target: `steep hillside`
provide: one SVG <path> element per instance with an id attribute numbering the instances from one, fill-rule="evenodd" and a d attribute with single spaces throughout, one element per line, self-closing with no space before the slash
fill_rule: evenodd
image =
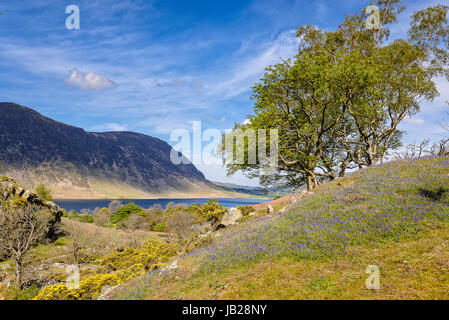
<path id="1" fill-rule="evenodd" d="M 178 267 L 168 274 L 154 273 L 133 280 L 125 286 L 118 288 L 111 297 L 118 299 L 366 299 L 449 299 L 449 165 L 449 157 L 399 161 L 358 171 L 345 178 L 323 185 L 293 204 L 289 203 L 274 214 L 259 213 L 251 217 L 244 217 L 239 224 L 220 231 L 211 237 L 212 245 L 179 258 L 177 263 Z M 370 273 L 377 268 L 380 275 L 380 290 L 368 290 L 365 285 Z"/>
<path id="2" fill-rule="evenodd" d="M 174 165 L 170 160 L 171 146 L 159 139 L 145 135 L 131 132 L 113 132 L 101 133 L 87 132 L 82 129 L 64 124 L 48 118 L 29 108 L 12 103 L 0 103 L 0 173 L 13 178 L 23 185 L 32 189 L 40 183 L 45 183 L 52 191 L 56 198 L 148 198 L 162 196 L 225 196 L 227 192 L 219 190 L 205 179 L 204 175 L 191 164 Z"/>

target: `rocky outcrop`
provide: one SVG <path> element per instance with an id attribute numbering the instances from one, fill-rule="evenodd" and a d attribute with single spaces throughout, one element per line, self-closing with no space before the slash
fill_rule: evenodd
<path id="1" fill-rule="evenodd" d="M 294 192 L 293 192 L 290 198 L 290 204 L 293 204 L 304 198 L 309 196 L 313 194 L 313 193 L 306 190 L 298 190 Z"/>
<path id="2" fill-rule="evenodd" d="M 4 176 L 0 176 L 0 204 L 1 206 L 4 202 L 13 201 L 17 203 L 21 203 L 39 206 L 40 207 L 47 208 L 52 214 L 53 219 L 49 220 L 49 229 L 47 237 L 50 239 L 55 239 L 57 231 L 57 226 L 60 221 L 63 214 L 63 210 L 52 201 L 46 201 L 42 199 L 36 194 L 29 191 L 18 185 L 14 180 Z"/>
<path id="3" fill-rule="evenodd" d="M 235 208 L 230 208 L 224 215 L 222 219 L 217 228 L 217 229 L 220 228 L 227 227 L 235 224 L 237 221 L 238 220 L 243 217 L 242 213 L 239 209 Z"/>

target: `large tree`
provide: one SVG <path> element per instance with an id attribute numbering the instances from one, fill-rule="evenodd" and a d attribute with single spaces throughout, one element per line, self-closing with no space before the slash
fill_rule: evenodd
<path id="1" fill-rule="evenodd" d="M 21 289 L 23 285 L 23 271 L 26 264 L 26 258 L 32 249 L 41 242 L 45 240 L 50 224 L 52 217 L 48 210 L 34 205 L 20 205 L 14 206 L 12 205 L 8 206 L 5 204 L 0 207 L 0 248 L 9 254 L 15 263 L 16 267 L 15 276 L 16 274 L 16 285 Z"/>
<path id="2" fill-rule="evenodd" d="M 322 179 L 331 179 L 343 175 L 348 168 L 369 166 L 385 160 L 389 150 L 400 146 L 401 133 L 398 129 L 399 122 L 419 111 L 420 101 L 432 99 L 439 94 L 433 80 L 435 76 L 447 75 L 448 56 L 447 51 L 448 39 L 447 6 L 436 6 L 417 12 L 413 15 L 408 39 L 389 40 L 389 26 L 397 22 L 397 17 L 404 9 L 399 0 L 379 0 L 374 3 L 380 8 L 382 28 L 378 29 L 367 28 L 365 22 L 369 13 L 363 12 L 347 16 L 343 23 L 333 32 L 324 31 L 312 26 L 301 27 L 296 31 L 300 42 L 298 54 L 295 58 L 267 68 L 265 76 L 253 87 L 255 104 L 253 115 L 248 116 L 249 123 L 245 125 L 236 125 L 233 131 L 224 135 L 224 140 L 230 136 L 243 136 L 245 152 L 261 147 L 250 140 L 249 130 L 278 129 L 278 164 L 275 175 L 262 176 L 264 164 L 259 157 L 256 162 L 251 162 L 249 156 L 244 156 L 245 162 L 227 161 L 228 175 L 240 170 L 252 177 L 260 176 L 263 182 L 271 183 L 280 180 L 285 180 L 294 185 L 305 183 L 310 190 Z M 224 153 L 234 153 L 234 149 L 225 148 L 225 143 L 220 151 Z"/>

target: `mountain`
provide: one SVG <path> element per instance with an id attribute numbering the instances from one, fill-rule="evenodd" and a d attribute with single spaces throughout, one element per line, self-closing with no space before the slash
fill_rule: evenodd
<path id="1" fill-rule="evenodd" d="M 229 196 L 226 191 L 216 187 L 205 179 L 204 175 L 192 164 L 173 165 L 170 158 L 172 147 L 162 140 L 147 135 L 131 132 L 109 132 L 101 133 L 91 132 L 50 119 L 27 107 L 12 103 L 0 103 L 0 172 L 28 188 L 33 189 L 39 184 L 44 183 L 52 192 L 56 198 L 143 198 L 158 197 Z"/>
<path id="2" fill-rule="evenodd" d="M 217 182 L 213 181 L 213 184 L 228 191 L 241 193 L 248 194 L 254 196 L 267 197 L 280 196 L 284 196 L 292 192 L 294 188 L 284 186 L 282 187 L 272 187 L 268 188 L 248 186 L 244 186 L 231 183 L 227 183 Z"/>

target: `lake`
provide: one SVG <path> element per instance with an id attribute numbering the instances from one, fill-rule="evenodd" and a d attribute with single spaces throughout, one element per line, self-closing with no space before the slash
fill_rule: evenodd
<path id="1" fill-rule="evenodd" d="M 204 203 L 211 199 L 209 198 L 191 198 L 187 199 L 116 199 L 124 204 L 132 202 L 141 207 L 146 209 L 151 207 L 156 204 L 161 205 L 163 209 L 170 202 L 177 204 L 185 204 L 190 205 L 196 203 Z M 53 201 L 61 207 L 68 211 L 75 210 L 78 212 L 83 209 L 88 209 L 93 210 L 98 207 L 100 208 L 107 207 L 112 200 L 107 199 L 93 200 L 59 199 Z M 218 198 L 217 200 L 221 206 L 228 208 L 239 206 L 252 205 L 268 201 L 271 199 L 242 198 Z"/>

